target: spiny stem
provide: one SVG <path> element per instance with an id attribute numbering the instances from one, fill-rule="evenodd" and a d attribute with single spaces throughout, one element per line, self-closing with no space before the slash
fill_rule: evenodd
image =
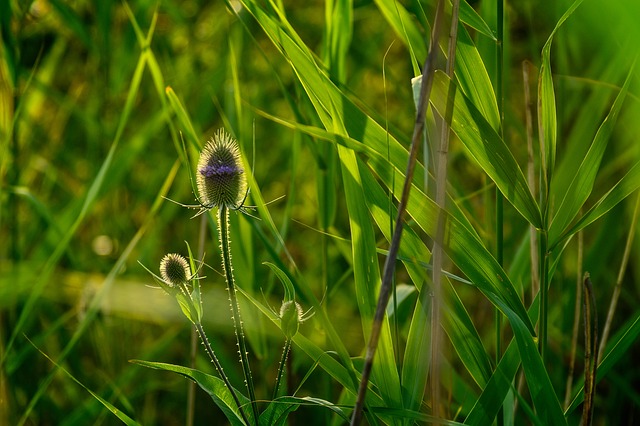
<path id="1" fill-rule="evenodd" d="M 219 210 L 218 223 L 223 267 L 228 290 L 234 326 L 245 382 L 249 395 L 255 420 L 258 421 L 259 415 L 247 352 L 243 328 L 236 291 L 231 259 L 229 233 L 229 226 L 228 219 L 229 213 L 226 206 L 222 206 Z"/>
<path id="2" fill-rule="evenodd" d="M 242 405 L 239 400 L 235 391 L 223 370 L 222 366 L 218 360 L 214 352 L 200 323 L 195 323 L 195 328 L 205 348 L 205 350 L 212 361 L 219 375 L 224 382 L 226 387 L 228 388 L 232 396 L 245 423 L 245 424 L 250 425 L 250 423 L 244 412 Z"/>
<path id="3" fill-rule="evenodd" d="M 187 413 L 186 426 L 193 426 L 194 422 L 195 404 L 195 400 L 196 382 L 190 381 L 188 386 L 187 405 Z M 207 224 L 206 216 L 202 214 L 200 221 L 199 239 L 198 248 L 198 258 L 203 260 L 204 254 L 204 247 Z M 191 368 L 195 368 L 197 349 L 197 335 L 195 328 L 191 330 L 190 343 L 190 362 Z"/>
<path id="4" fill-rule="evenodd" d="M 276 399 L 278 395 L 278 392 L 285 369 L 287 359 L 291 346 L 291 339 L 286 339 L 281 358 L 276 379 L 273 396 L 272 400 Z"/>

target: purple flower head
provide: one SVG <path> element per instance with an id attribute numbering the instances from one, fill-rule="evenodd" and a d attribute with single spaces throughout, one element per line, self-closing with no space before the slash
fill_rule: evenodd
<path id="1" fill-rule="evenodd" d="M 225 206 L 233 209 L 238 208 L 243 199 L 246 186 L 246 180 L 238 146 L 236 141 L 222 129 L 216 132 L 213 138 L 206 143 L 201 153 L 197 168 L 198 172 L 196 178 L 197 186 L 201 203 L 206 209 Z"/>
<path id="2" fill-rule="evenodd" d="M 198 170 L 203 176 L 208 177 L 218 176 L 225 175 L 232 175 L 235 173 L 242 172 L 241 170 L 239 171 L 236 167 L 226 164 L 218 163 L 220 164 L 209 164 Z"/>

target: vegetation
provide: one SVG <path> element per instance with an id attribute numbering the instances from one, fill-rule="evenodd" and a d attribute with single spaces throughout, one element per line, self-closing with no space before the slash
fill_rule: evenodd
<path id="1" fill-rule="evenodd" d="M 548 5 L 533 1 L 331 1 L 237 0 L 218 1 L 0 1 L 0 424 L 346 424 L 356 417 L 362 401 L 363 423 L 399 425 L 435 422 L 450 424 L 633 424 L 640 414 L 639 370 L 640 298 L 637 226 L 640 180 L 638 69 L 640 5 L 633 1 L 564 0 Z M 206 184 L 197 162 L 204 146 L 222 127 L 238 141 L 240 157 L 228 168 L 246 180 L 232 182 L 233 196 L 200 190 Z M 424 132 L 415 112 L 427 106 Z M 413 174 L 407 171 L 411 152 L 418 154 Z M 360 380 L 372 358 L 369 381 Z"/>

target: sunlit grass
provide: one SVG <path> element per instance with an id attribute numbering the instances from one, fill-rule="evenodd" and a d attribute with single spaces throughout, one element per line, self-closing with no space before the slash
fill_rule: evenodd
<path id="1" fill-rule="evenodd" d="M 313 2 L 305 6 L 248 0 L 231 3 L 237 14 L 222 2 L 58 2 L 3 2 L 0 11 L 2 34 L 0 80 L 0 305 L 1 352 L 0 424 L 114 424 L 113 406 L 139 424 L 183 424 L 187 416 L 187 382 L 179 376 L 129 363 L 133 359 L 190 366 L 189 327 L 174 299 L 148 286 L 154 283 L 138 262 L 156 266 L 165 253 L 184 251 L 185 241 L 195 248 L 200 236 L 200 220 L 163 196 L 187 205 L 195 203 L 190 177 L 201 145 L 222 126 L 238 139 L 251 192 L 247 204 L 256 205 L 250 216 L 231 213 L 229 226 L 233 259 L 258 406 L 265 408 L 271 399 L 285 340 L 274 312 L 285 296 L 276 269 L 287 276 L 302 307 L 315 313 L 295 334 L 280 395 L 318 398 L 335 404 L 336 411 L 306 403 L 290 415 L 293 424 L 342 424 L 353 409 L 382 271 L 404 178 L 415 113 L 410 81 L 418 73 L 426 55 L 435 2 Z M 637 68 L 633 68 L 640 36 L 631 19 L 638 7 L 634 2 L 584 2 L 558 27 L 546 56 L 542 48 L 572 1 L 549 7 L 533 2 L 506 2 L 503 141 L 499 136 L 495 49 L 495 0 L 463 5 L 454 80 L 436 73 L 431 101 L 435 111 L 445 112 L 449 87 L 457 87 L 447 177 L 445 270 L 452 275 L 443 282 L 442 416 L 455 421 L 490 425 L 502 406 L 506 424 L 580 422 L 584 344 L 581 324 L 568 411 L 564 401 L 570 357 L 577 280 L 590 271 L 601 330 L 618 280 L 621 288 L 596 389 L 594 421 L 623 425 L 638 415 L 635 364 L 640 312 L 636 279 L 640 259 L 634 221 L 637 189 L 640 185 Z M 369 423 L 404 424 L 429 420 L 432 411 L 428 380 L 429 333 L 430 255 L 438 218 L 433 177 L 423 189 L 425 173 L 435 176 L 433 165 L 418 163 L 396 271 L 397 300 L 389 305 L 366 404 Z M 207 213 L 202 324 L 234 388 L 245 391 L 228 306 L 214 211 Z M 530 60 L 536 190 L 527 179 L 527 135 L 521 61 Z M 532 299 L 529 224 L 535 225 L 550 254 L 539 253 L 549 291 Z M 504 194 L 504 268 L 495 260 L 494 192 Z M 222 423 L 224 415 L 204 392 L 198 391 L 195 412 L 196 424 Z M 504 313 L 501 363 L 496 367 L 495 308 Z M 201 349 L 194 368 L 215 376 L 215 370 Z M 429 136 L 440 135 L 429 112 Z M 626 245 L 630 261 L 622 263 Z"/>

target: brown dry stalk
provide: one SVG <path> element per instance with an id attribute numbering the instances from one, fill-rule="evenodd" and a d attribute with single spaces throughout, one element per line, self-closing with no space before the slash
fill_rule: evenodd
<path id="1" fill-rule="evenodd" d="M 598 355 L 597 356 L 598 336 L 598 330 L 597 313 L 595 299 L 589 273 L 587 272 L 584 277 L 584 311 L 585 349 L 584 382 L 584 398 L 582 418 L 582 426 L 590 426 L 592 421 L 593 406 L 595 394 L 597 367 Z"/>
<path id="2" fill-rule="evenodd" d="M 631 224 L 628 233 L 626 244 L 615 287 L 613 293 L 601 339 L 598 355 L 598 359 L 602 359 L 610 331 L 611 326 L 621 291 L 623 277 L 627 266 L 631 249 L 635 234 L 635 231 L 638 219 L 638 213 L 640 205 L 640 191 L 637 197 Z"/>
<path id="3" fill-rule="evenodd" d="M 442 336 L 441 338 L 442 270 L 444 259 L 444 248 L 443 244 L 445 224 L 445 217 L 444 213 L 446 197 L 447 167 L 450 132 L 448 124 L 451 120 L 453 109 L 453 96 L 455 92 L 455 84 L 450 84 L 445 116 L 443 119 L 441 137 L 437 157 L 436 180 L 436 203 L 441 209 L 438 214 L 437 228 L 432 252 L 433 266 L 432 292 L 433 296 L 431 328 L 431 355 L 430 374 L 432 410 L 432 416 L 439 418 L 441 413 L 440 406 L 440 373 L 441 355 L 440 351 Z M 446 69 L 449 78 L 453 79 L 455 60 L 458 22 L 459 0 L 454 0 L 453 3 Z"/>
<path id="4" fill-rule="evenodd" d="M 413 177 L 417 155 L 425 124 L 425 117 L 435 71 L 435 64 L 438 51 L 438 43 L 444 6 L 443 0 L 438 0 L 431 38 L 429 51 L 423 69 L 423 77 L 408 162 L 405 180 L 395 222 L 395 227 L 391 243 L 384 267 L 379 297 L 372 325 L 371 333 L 367 347 L 360 385 L 350 424 L 358 426 L 361 422 L 369 378 L 372 370 L 373 361 L 378 344 L 382 323 L 391 291 L 393 276 L 402 233 L 404 219 Z"/>
<path id="5" fill-rule="evenodd" d="M 573 384 L 573 376 L 575 368 L 575 364 L 579 331 L 582 293 L 582 287 L 583 251 L 584 247 L 583 240 L 583 233 L 581 230 L 578 234 L 577 274 L 574 313 L 574 319 L 571 344 L 571 349 L 569 369 L 567 376 L 567 379 L 565 393 L 564 406 L 568 407 L 571 401 L 572 388 Z"/>

